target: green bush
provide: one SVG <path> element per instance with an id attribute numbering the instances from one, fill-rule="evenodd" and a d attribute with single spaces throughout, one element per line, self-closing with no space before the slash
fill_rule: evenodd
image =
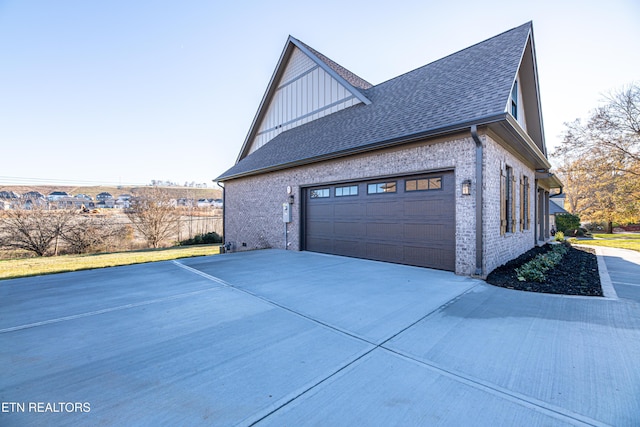
<path id="1" fill-rule="evenodd" d="M 201 234 L 197 235 L 190 239 L 184 240 L 179 242 L 179 246 L 197 245 L 204 244 L 209 244 L 222 243 L 222 238 L 215 232 L 208 232 L 210 233 Z"/>
<path id="2" fill-rule="evenodd" d="M 564 237 L 565 237 L 563 232 L 561 231 L 557 231 L 554 237 L 555 241 L 562 242 L 564 241 Z"/>
<path id="3" fill-rule="evenodd" d="M 579 216 L 570 214 L 558 214 L 555 219 L 556 227 L 558 231 L 562 231 L 566 234 L 567 230 L 576 230 L 580 228 L 580 220 Z"/>
<path id="4" fill-rule="evenodd" d="M 543 282 L 546 278 L 545 273 L 560 263 L 563 257 L 568 251 L 568 247 L 562 244 L 554 245 L 551 250 L 544 254 L 540 254 L 530 261 L 520 267 L 515 269 L 519 281 L 532 281 Z"/>

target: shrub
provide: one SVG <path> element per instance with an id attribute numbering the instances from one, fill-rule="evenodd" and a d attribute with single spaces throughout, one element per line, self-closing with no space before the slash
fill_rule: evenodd
<path id="1" fill-rule="evenodd" d="M 208 232 L 210 233 L 201 234 L 197 235 L 190 239 L 184 240 L 179 242 L 179 246 L 196 245 L 205 244 L 209 244 L 222 243 L 222 238 L 215 232 Z"/>
<path id="2" fill-rule="evenodd" d="M 554 237 L 555 241 L 562 242 L 564 241 L 564 233 L 561 231 L 557 231 Z"/>
<path id="3" fill-rule="evenodd" d="M 558 231 L 562 231 L 566 234 L 567 230 L 574 230 L 579 229 L 580 225 L 580 219 L 577 215 L 567 214 L 558 214 L 555 219 L 556 227 Z"/>
<path id="4" fill-rule="evenodd" d="M 568 251 L 568 247 L 562 244 L 554 245 L 550 251 L 544 254 L 537 255 L 534 259 L 515 269 L 519 281 L 532 281 L 543 282 L 546 278 L 545 273 L 559 264 L 563 257 Z"/>

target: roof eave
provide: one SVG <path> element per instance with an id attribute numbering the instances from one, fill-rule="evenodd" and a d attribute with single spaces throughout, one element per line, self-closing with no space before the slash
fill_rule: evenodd
<path id="1" fill-rule="evenodd" d="M 503 113 L 497 114 L 462 122 L 447 126 L 402 136 L 382 141 L 378 141 L 354 148 L 348 149 L 300 160 L 262 168 L 227 176 L 223 174 L 214 180 L 220 182 L 271 172 L 287 169 L 334 159 L 363 153 L 369 151 L 382 149 L 435 137 L 439 137 L 467 130 L 474 124 L 479 126 L 497 123 L 505 120 L 507 114 Z"/>
<path id="2" fill-rule="evenodd" d="M 535 169 L 543 169 L 547 170 L 552 167 L 545 155 L 537 146 L 533 140 L 522 128 L 515 118 L 509 114 L 505 112 L 505 120 L 492 124 L 490 128 L 505 140 L 509 142 L 510 147 L 521 157 L 530 163 L 530 166 Z"/>

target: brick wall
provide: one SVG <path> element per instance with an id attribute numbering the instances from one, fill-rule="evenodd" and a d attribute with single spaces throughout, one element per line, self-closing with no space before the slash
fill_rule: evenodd
<path id="1" fill-rule="evenodd" d="M 484 222 L 483 234 L 485 252 L 483 269 L 486 274 L 507 261 L 516 257 L 530 249 L 534 246 L 534 225 L 536 195 L 535 190 L 535 172 L 514 155 L 503 148 L 498 142 L 498 138 L 487 135 L 482 137 L 484 145 L 484 183 L 485 187 L 483 212 Z M 501 168 L 505 166 L 511 167 L 516 178 L 515 210 L 514 214 L 517 221 L 520 217 L 520 197 L 519 180 L 525 174 L 529 179 L 530 228 L 521 232 L 517 222 L 515 233 L 508 232 L 500 236 L 500 180 Z"/>
<path id="2" fill-rule="evenodd" d="M 233 243 L 236 250 L 285 247 L 285 227 L 282 221 L 282 204 L 288 200 L 287 186 L 291 187 L 294 198 L 292 209 L 293 222 L 287 225 L 288 250 L 300 250 L 300 233 L 301 227 L 300 206 L 303 187 L 319 184 L 371 179 L 384 176 L 399 175 L 449 169 L 454 170 L 456 186 L 456 274 L 473 275 L 475 271 L 475 144 L 468 134 L 454 137 L 407 145 L 397 148 L 382 150 L 256 176 L 231 180 L 225 183 L 225 241 Z M 510 165 L 519 176 L 524 170 L 530 177 L 531 213 L 533 217 L 533 172 L 499 146 L 496 141 L 487 136 L 481 136 L 485 144 L 485 175 L 484 228 L 485 250 L 483 271 L 488 272 L 503 263 L 533 246 L 533 219 L 531 229 L 522 233 L 518 232 L 504 236 L 499 234 L 499 182 L 501 161 Z M 467 178 L 473 182 L 471 196 L 462 196 L 461 185 Z"/>

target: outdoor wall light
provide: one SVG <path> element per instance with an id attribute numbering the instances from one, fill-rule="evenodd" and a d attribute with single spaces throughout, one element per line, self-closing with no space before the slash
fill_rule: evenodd
<path id="1" fill-rule="evenodd" d="M 470 195 L 471 193 L 471 180 L 467 179 L 462 182 L 462 195 Z"/>

